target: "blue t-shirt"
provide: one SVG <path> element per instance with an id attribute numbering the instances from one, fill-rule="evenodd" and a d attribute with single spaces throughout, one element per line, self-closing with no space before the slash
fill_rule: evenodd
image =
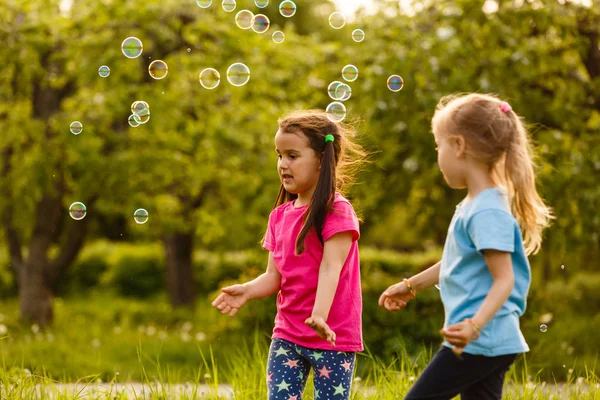
<path id="1" fill-rule="evenodd" d="M 482 304 L 493 283 L 493 278 L 483 256 L 483 250 L 490 249 L 511 253 L 512 266 L 514 274 L 514 287 L 508 299 L 499 311 L 483 328 L 479 339 L 470 342 L 464 349 L 465 353 L 489 356 L 495 356 L 527 352 L 529 348 L 520 330 L 519 319 L 526 309 L 526 299 L 531 279 L 530 267 L 525 251 L 519 226 L 512 214 L 505 196 L 495 187 L 481 192 L 467 204 L 457 206 L 449 228 L 444 248 L 439 278 L 440 292 L 445 311 L 445 320 L 444 327 L 458 323 L 467 318 L 473 317 Z M 444 346 L 452 347 L 446 340 Z"/>

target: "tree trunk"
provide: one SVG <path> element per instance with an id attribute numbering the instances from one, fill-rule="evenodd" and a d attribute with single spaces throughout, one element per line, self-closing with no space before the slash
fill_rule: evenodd
<path id="1" fill-rule="evenodd" d="M 20 270 L 19 289 L 20 309 L 21 319 L 28 322 L 36 323 L 42 328 L 51 324 L 53 320 L 52 298 L 53 296 L 49 286 L 45 280 L 43 270 L 44 268 L 43 261 L 30 259 L 29 263 L 21 265 Z"/>
<path id="2" fill-rule="evenodd" d="M 192 260 L 193 238 L 193 232 L 183 233 L 167 234 L 163 238 L 166 260 L 166 272 L 167 288 L 169 299 L 173 308 L 182 307 L 194 308 L 195 300 L 195 283 L 193 275 Z"/>

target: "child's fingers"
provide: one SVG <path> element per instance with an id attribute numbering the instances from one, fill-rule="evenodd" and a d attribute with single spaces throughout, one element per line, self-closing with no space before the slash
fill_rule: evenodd
<path id="1" fill-rule="evenodd" d="M 380 307 L 384 305 L 384 303 L 387 299 L 389 295 L 385 290 L 380 296 L 379 301 L 378 299 L 378 304 Z"/>
<path id="2" fill-rule="evenodd" d="M 231 307 L 229 305 L 225 305 L 225 307 L 221 308 L 220 309 L 222 314 L 226 314 L 230 312 L 231 311 Z"/>
<path id="3" fill-rule="evenodd" d="M 444 330 L 443 329 L 442 333 L 446 338 L 451 339 L 457 339 L 464 340 L 464 334 L 461 332 Z"/>
<path id="4" fill-rule="evenodd" d="M 232 308 L 229 314 L 230 318 L 231 317 L 235 316 L 236 312 L 237 314 L 238 308 Z"/>
<path id="5" fill-rule="evenodd" d="M 235 286 L 230 286 L 222 288 L 221 291 L 224 293 L 231 295 L 236 295 L 240 294 L 239 292 L 238 285 L 233 285 Z"/>

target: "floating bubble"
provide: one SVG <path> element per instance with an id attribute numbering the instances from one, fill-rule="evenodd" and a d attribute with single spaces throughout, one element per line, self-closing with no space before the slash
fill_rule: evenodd
<path id="1" fill-rule="evenodd" d="M 340 29 L 344 27 L 346 23 L 346 21 L 345 17 L 342 13 L 338 12 L 333 12 L 329 17 L 329 24 L 332 28 L 336 29 Z"/>
<path id="2" fill-rule="evenodd" d="M 212 68 L 206 68 L 200 72 L 199 77 L 199 81 L 202 86 L 207 89 L 214 89 L 219 85 L 220 81 L 220 75 L 218 71 Z"/>
<path id="3" fill-rule="evenodd" d="M 281 15 L 288 18 L 294 16 L 297 10 L 296 4 L 292 1 L 290 0 L 286 0 L 281 2 L 279 6 L 279 10 Z"/>
<path id="4" fill-rule="evenodd" d="M 128 122 L 131 127 L 136 127 L 140 125 L 140 123 L 135 119 L 136 114 L 131 114 L 128 119 Z"/>
<path id="5" fill-rule="evenodd" d="M 146 109 L 150 110 L 149 109 L 149 106 L 147 102 L 137 100 L 139 101 L 134 101 L 131 106 L 131 111 L 133 114 L 137 114 Z"/>
<path id="6" fill-rule="evenodd" d="M 352 33 L 352 39 L 356 42 L 361 42 L 364 40 L 365 36 L 365 34 L 363 30 L 361 29 L 355 29 Z"/>
<path id="7" fill-rule="evenodd" d="M 142 53 L 143 49 L 143 45 L 140 39 L 133 37 L 127 37 L 122 43 L 122 52 L 126 57 L 131 59 L 139 57 Z"/>
<path id="8" fill-rule="evenodd" d="M 134 212 L 134 219 L 137 224 L 143 224 L 147 222 L 148 220 L 148 211 L 144 209 L 139 209 Z"/>
<path id="9" fill-rule="evenodd" d="M 547 326 L 545 324 L 541 324 L 540 327 L 540 331 L 542 332 L 546 332 L 547 330 Z"/>
<path id="10" fill-rule="evenodd" d="M 275 31 L 272 36 L 273 41 L 276 43 L 282 43 L 285 39 L 285 34 L 281 31 Z"/>
<path id="11" fill-rule="evenodd" d="M 332 102 L 327 106 L 326 111 L 328 119 L 334 122 L 341 122 L 346 116 L 346 108 L 343 103 L 339 102 Z"/>
<path id="12" fill-rule="evenodd" d="M 70 125 L 70 132 L 75 135 L 79 135 L 83 130 L 83 126 L 81 122 L 77 121 L 73 121 Z"/>
<path id="13" fill-rule="evenodd" d="M 328 87 L 328 96 L 334 100 L 338 100 L 337 96 L 336 98 L 336 93 L 337 87 L 343 83 L 339 81 L 334 81 L 330 83 Z"/>
<path id="14" fill-rule="evenodd" d="M 138 111 L 133 114 L 134 116 L 135 121 L 139 123 L 140 124 L 144 124 L 148 122 L 150 118 L 150 112 L 148 108 Z"/>
<path id="15" fill-rule="evenodd" d="M 236 25 L 240 28 L 246 30 L 251 28 L 253 24 L 254 15 L 251 11 L 247 10 L 241 10 L 236 14 L 235 19 Z"/>
<path id="16" fill-rule="evenodd" d="M 99 68 L 98 72 L 101 77 L 104 78 L 108 77 L 110 74 L 110 69 L 108 66 L 104 65 Z"/>
<path id="17" fill-rule="evenodd" d="M 394 92 L 398 92 L 399 91 L 403 88 L 403 83 L 404 85 L 403 79 L 398 75 L 392 75 L 388 78 L 387 83 L 388 89 Z"/>
<path id="18" fill-rule="evenodd" d="M 342 70 L 342 75 L 343 79 L 349 82 L 351 82 L 355 81 L 358 77 L 358 68 L 353 65 L 349 64 L 345 66 L 344 66 Z"/>
<path id="19" fill-rule="evenodd" d="M 348 100 L 351 97 L 352 91 L 350 86 L 344 83 L 340 83 L 342 84 L 338 85 L 335 91 L 335 96 L 337 100 L 344 101 Z"/>
<path id="20" fill-rule="evenodd" d="M 250 70 L 245 64 L 241 63 L 234 63 L 228 68 L 227 73 L 227 79 L 229 83 L 235 86 L 242 86 L 248 82 L 250 78 Z"/>
<path id="21" fill-rule="evenodd" d="M 187 48 L 187 52 L 190 53 L 191 52 L 191 48 Z"/>
<path id="22" fill-rule="evenodd" d="M 564 265 L 563 265 L 561 265 L 561 269 L 563 269 L 564 271 L 565 267 Z"/>
<path id="23" fill-rule="evenodd" d="M 197 5 L 202 8 L 207 8 L 211 6 L 212 4 L 212 0 L 196 0 Z"/>
<path id="24" fill-rule="evenodd" d="M 252 26 L 252 30 L 257 33 L 264 33 L 269 29 L 270 25 L 270 21 L 268 17 L 266 15 L 262 14 L 258 14 L 254 16 L 254 18 Z"/>
<path id="25" fill-rule="evenodd" d="M 168 67 L 166 63 L 164 61 L 160 60 L 154 60 L 149 66 L 148 70 L 151 77 L 157 80 L 163 79 L 163 78 L 167 76 L 168 71 Z"/>
<path id="26" fill-rule="evenodd" d="M 223 10 L 227 12 L 231 12 L 234 11 L 237 5 L 235 0 L 223 0 L 222 2 L 222 6 Z"/>
<path id="27" fill-rule="evenodd" d="M 260 8 L 264 8 L 268 6 L 269 2 L 269 0 L 255 0 L 254 2 L 256 6 Z"/>
<path id="28" fill-rule="evenodd" d="M 86 207 L 83 203 L 79 202 L 73 202 L 69 208 L 69 213 L 71 217 L 75 220 L 79 220 L 83 219 L 86 215 L 87 212 Z"/>

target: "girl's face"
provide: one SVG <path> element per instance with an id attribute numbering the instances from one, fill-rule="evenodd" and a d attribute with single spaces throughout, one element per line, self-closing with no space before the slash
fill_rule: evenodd
<path id="1" fill-rule="evenodd" d="M 461 136 L 448 136 L 443 134 L 439 134 L 434 132 L 434 136 L 437 147 L 438 157 L 438 164 L 446 182 L 452 189 L 461 189 L 467 187 L 466 176 L 464 166 L 465 166 L 464 157 L 464 138 Z"/>
<path id="2" fill-rule="evenodd" d="M 286 191 L 290 193 L 299 195 L 299 197 L 311 198 L 316 186 L 319 178 L 320 160 L 315 151 L 309 147 L 309 139 L 301 132 L 293 133 L 289 133 L 278 131 L 275 136 L 275 146 L 278 157 L 278 162 L 277 167 L 280 179 Z"/>

